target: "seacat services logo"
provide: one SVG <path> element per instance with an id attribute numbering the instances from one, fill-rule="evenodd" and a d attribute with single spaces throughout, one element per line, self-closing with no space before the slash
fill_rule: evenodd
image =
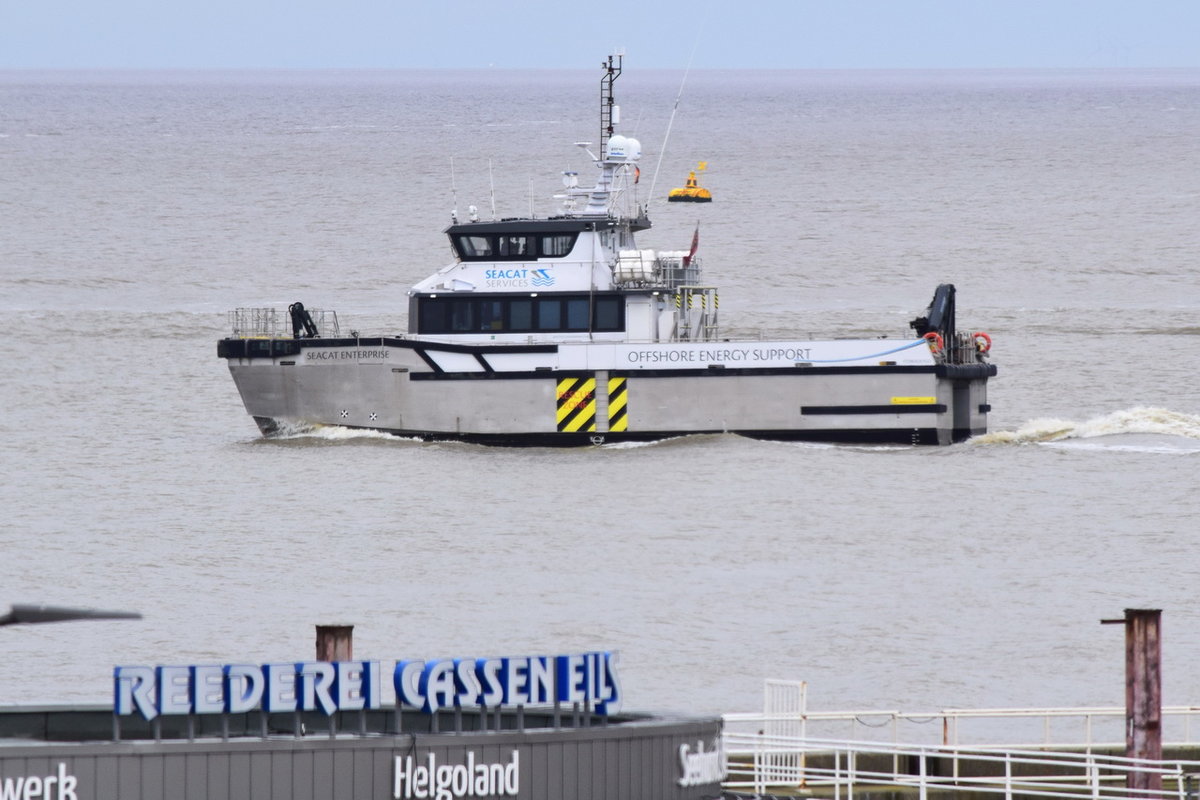
<path id="1" fill-rule="evenodd" d="M 554 277 L 550 275 L 548 269 L 535 269 L 530 271 L 531 277 L 531 285 L 541 287 L 548 287 L 554 285 L 555 281 Z"/>

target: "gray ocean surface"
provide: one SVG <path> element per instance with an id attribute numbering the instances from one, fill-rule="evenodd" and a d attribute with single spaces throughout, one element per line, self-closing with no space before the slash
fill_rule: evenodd
<path id="1" fill-rule="evenodd" d="M 384 335 L 406 331 L 406 288 L 451 259 L 443 233 L 453 207 L 502 216 L 555 212 L 562 170 L 592 172 L 576 141 L 598 139 L 598 72 L 0 73 L 0 355 L 0 604 L 38 602 L 140 610 L 144 620 L 8 627 L 0 633 L 0 704 L 109 701 L 112 666 L 309 660 L 315 623 L 355 624 L 355 656 L 380 660 L 618 650 L 627 710 L 754 711 L 766 677 L 807 681 L 814 709 L 1123 705 L 1122 629 L 1098 624 L 1128 608 L 1163 608 L 1165 702 L 1200 703 L 1200 377 L 1200 72 L 691 72 L 655 177 L 682 72 L 639 71 L 631 57 L 616 87 L 623 131 L 643 141 L 641 192 L 654 192 L 643 247 L 686 249 L 698 224 L 706 281 L 721 287 L 721 320 L 727 336 L 904 336 L 941 281 L 957 284 L 960 326 L 994 338 L 991 434 L 950 448 L 864 448 L 757 442 L 726 435 L 569 451 L 420 443 L 334 429 L 275 441 L 260 438 L 215 350 L 233 307 L 305 305 L 337 310 L 343 328 Z M 702 207 L 663 202 L 701 159 L 716 202 Z"/>

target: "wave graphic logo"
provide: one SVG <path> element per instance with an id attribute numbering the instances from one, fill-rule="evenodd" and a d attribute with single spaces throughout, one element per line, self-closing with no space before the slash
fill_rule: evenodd
<path id="1" fill-rule="evenodd" d="M 555 278 L 549 274 L 548 269 L 536 269 L 530 271 L 532 276 L 531 283 L 533 286 L 546 287 L 552 286 L 555 282 Z"/>

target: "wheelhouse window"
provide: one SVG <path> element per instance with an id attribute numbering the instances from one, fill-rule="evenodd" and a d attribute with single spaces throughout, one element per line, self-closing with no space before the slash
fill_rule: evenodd
<path id="1" fill-rule="evenodd" d="M 465 261 L 535 260 L 539 258 L 553 258 L 567 256 L 574 247 L 578 232 L 561 234 L 506 233 L 502 234 L 481 233 L 477 234 L 453 234 L 451 240 L 458 257 Z"/>
<path id="2" fill-rule="evenodd" d="M 519 257 L 531 255 L 531 249 L 528 237 L 521 235 L 508 235 L 499 237 L 499 246 L 498 250 L 501 257 Z"/>
<path id="3" fill-rule="evenodd" d="M 568 255 L 573 248 L 578 234 L 558 234 L 554 235 L 544 235 L 540 237 L 540 251 L 542 255 L 549 257 L 560 257 Z"/>
<path id="4" fill-rule="evenodd" d="M 492 237 L 476 235 L 461 235 L 456 238 L 456 246 L 460 256 L 465 260 L 491 258 L 495 251 L 494 241 Z"/>
<path id="5" fill-rule="evenodd" d="M 502 295 L 465 297 L 461 296 L 419 296 L 415 298 L 416 308 L 412 318 L 417 320 L 416 333 L 431 334 L 482 332 L 500 333 L 603 332 L 618 332 L 624 330 L 624 298 L 616 295 L 583 295 L 528 296 Z"/>

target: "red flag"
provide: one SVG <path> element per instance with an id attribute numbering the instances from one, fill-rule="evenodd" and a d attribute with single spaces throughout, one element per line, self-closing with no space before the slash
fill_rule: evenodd
<path id="1" fill-rule="evenodd" d="M 699 225 L 697 224 L 694 234 L 689 253 L 683 258 L 683 266 L 690 266 L 691 262 L 697 251 L 698 247 L 698 241 Z"/>

